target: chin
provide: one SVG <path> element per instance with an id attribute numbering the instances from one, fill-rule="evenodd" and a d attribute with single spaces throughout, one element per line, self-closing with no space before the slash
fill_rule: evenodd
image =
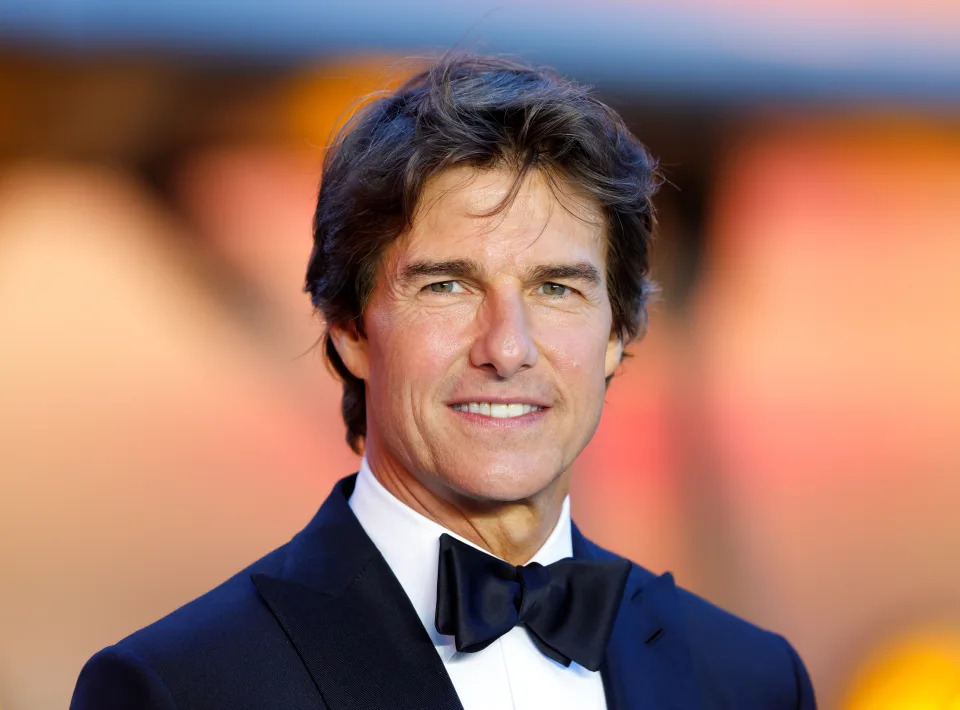
<path id="1" fill-rule="evenodd" d="M 464 496 L 478 501 L 501 502 L 512 502 L 530 499 L 554 485 L 563 473 L 563 469 L 558 467 L 521 465 L 517 463 L 501 461 L 471 468 L 460 468 L 454 479 L 448 481 L 457 492 Z"/>

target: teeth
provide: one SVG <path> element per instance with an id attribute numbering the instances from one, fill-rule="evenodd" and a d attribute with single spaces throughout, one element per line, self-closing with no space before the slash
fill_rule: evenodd
<path id="1" fill-rule="evenodd" d="M 468 412 L 496 418 L 510 418 L 520 416 L 543 408 L 535 405 L 519 403 L 512 403 L 508 404 L 484 402 L 471 402 L 455 405 L 453 408 L 459 411 Z"/>

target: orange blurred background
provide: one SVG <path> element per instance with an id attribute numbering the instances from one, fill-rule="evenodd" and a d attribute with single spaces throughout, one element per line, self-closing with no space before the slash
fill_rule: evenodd
<path id="1" fill-rule="evenodd" d="M 960 257 L 960 80 L 940 60 L 960 57 L 946 39 L 960 37 L 960 14 L 954 4 L 814 3 L 774 12 L 755 2 L 639 4 L 606 0 L 599 3 L 521 4 L 524 15 L 437 12 L 450 34 L 433 34 L 424 8 L 410 9 L 409 27 L 369 18 L 370 33 L 332 37 L 352 21 L 343 4 L 312 52 L 301 33 L 283 34 L 284 2 L 256 45 L 187 11 L 182 34 L 147 31 L 144 17 L 133 17 L 125 35 L 93 14 L 60 33 L 36 9 L 0 15 L 0 709 L 65 708 L 81 665 L 91 654 L 193 598 L 287 539 L 305 524 L 338 478 L 357 469 L 339 415 L 339 389 L 314 346 L 323 329 L 302 289 L 323 146 L 358 98 L 395 81 L 426 44 L 518 53 L 592 82 L 664 164 L 654 275 L 665 288 L 646 339 L 634 346 L 611 387 L 601 429 L 577 462 L 573 516 L 590 537 L 745 617 L 788 636 L 804 657 L 823 708 L 887 710 L 960 708 Z M 632 22 L 662 64 L 624 64 L 626 49 L 591 52 L 590 31 L 627 43 Z M 593 17 L 579 44 L 561 53 L 563 23 Z M 523 18 L 544 17 L 537 39 L 520 40 Z M 714 44 L 684 26 L 685 18 L 708 27 Z M 689 47 L 667 41 L 690 30 Z"/>

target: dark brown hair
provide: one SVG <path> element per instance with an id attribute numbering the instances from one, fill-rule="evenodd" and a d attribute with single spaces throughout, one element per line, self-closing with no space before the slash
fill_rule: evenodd
<path id="1" fill-rule="evenodd" d="M 661 182 L 655 161 L 614 111 L 594 97 L 586 86 L 565 79 L 549 69 L 534 68 L 496 57 L 460 55 L 447 57 L 408 80 L 399 89 L 368 104 L 343 127 L 326 156 L 314 222 L 314 245 L 307 269 L 305 289 L 328 324 L 352 325 L 363 335 L 362 312 L 372 292 L 379 261 L 386 247 L 411 225 L 425 181 L 452 166 L 494 167 L 509 166 L 516 170 L 515 192 L 529 170 L 538 169 L 591 197 L 604 215 L 607 235 L 606 276 L 614 323 L 624 344 L 646 332 L 646 305 L 654 287 L 649 278 L 649 248 L 655 221 L 651 198 Z M 348 371 L 327 332 L 324 337 L 325 356 L 343 383 L 342 414 L 347 426 L 347 443 L 359 454 L 366 433 L 365 384 Z"/>

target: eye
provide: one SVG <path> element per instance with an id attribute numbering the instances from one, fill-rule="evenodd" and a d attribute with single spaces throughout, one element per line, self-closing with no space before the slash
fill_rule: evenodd
<path id="1" fill-rule="evenodd" d="M 559 284 L 551 282 L 548 282 L 541 285 L 540 290 L 544 295 L 553 296 L 564 296 L 570 291 L 569 287 Z"/>
<path id="2" fill-rule="evenodd" d="M 436 282 L 428 285 L 425 289 L 433 293 L 454 293 L 464 290 L 458 281 L 451 280 L 449 281 Z"/>

